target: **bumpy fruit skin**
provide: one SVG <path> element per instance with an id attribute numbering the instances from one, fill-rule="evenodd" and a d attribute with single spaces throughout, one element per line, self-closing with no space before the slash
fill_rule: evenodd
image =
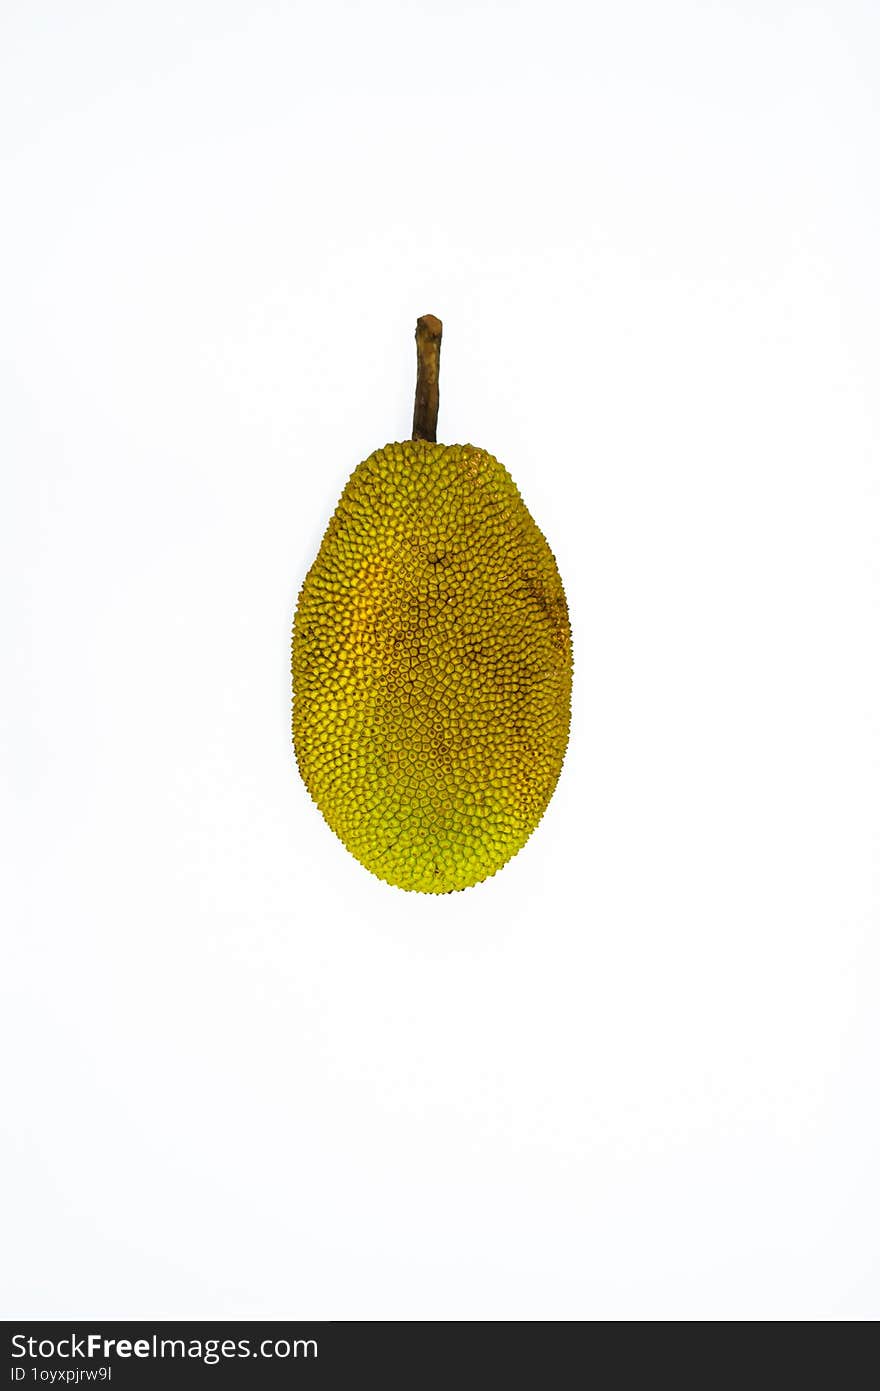
<path id="1" fill-rule="evenodd" d="M 471 886 L 491 875 L 522 847 L 542 816 L 560 774 L 570 722 L 571 642 L 566 601 L 554 558 L 507 471 L 491 454 L 472 446 L 410 441 L 386 445 L 360 464 L 348 481 L 300 594 L 293 631 L 293 737 L 301 777 L 325 819 L 356 859 L 381 879 L 406 890 L 442 893 Z"/>

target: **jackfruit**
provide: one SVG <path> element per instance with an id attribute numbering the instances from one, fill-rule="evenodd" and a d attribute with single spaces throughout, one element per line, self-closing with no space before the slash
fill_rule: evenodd
<path id="1" fill-rule="evenodd" d="M 358 861 L 382 880 L 406 890 L 439 894 L 472 886 L 496 872 L 522 847 L 541 818 L 560 775 L 569 733 L 572 657 L 567 603 L 554 558 L 504 465 L 482 448 L 435 443 L 440 324 L 430 316 L 419 321 L 419 378 L 413 439 L 380 447 L 355 469 L 346 486 L 298 597 L 292 644 L 294 749 L 302 779 L 328 824 Z"/>

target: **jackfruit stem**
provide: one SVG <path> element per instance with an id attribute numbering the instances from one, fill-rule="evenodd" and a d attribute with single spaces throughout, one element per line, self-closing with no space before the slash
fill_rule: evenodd
<path id="1" fill-rule="evenodd" d="M 413 423 L 413 439 L 436 442 L 439 405 L 439 365 L 442 330 L 442 322 L 431 314 L 419 317 L 416 327 L 417 363 L 417 377 Z"/>

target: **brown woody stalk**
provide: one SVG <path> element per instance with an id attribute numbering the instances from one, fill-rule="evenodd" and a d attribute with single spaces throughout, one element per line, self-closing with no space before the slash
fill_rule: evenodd
<path id="1" fill-rule="evenodd" d="M 418 319 L 416 329 L 417 361 L 417 376 L 412 439 L 436 442 L 439 405 L 439 364 L 442 333 L 442 322 L 433 315 L 425 315 Z"/>

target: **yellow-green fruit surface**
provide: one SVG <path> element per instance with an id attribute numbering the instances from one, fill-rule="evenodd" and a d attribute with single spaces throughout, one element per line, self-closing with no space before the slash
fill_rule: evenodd
<path id="1" fill-rule="evenodd" d="M 542 816 L 559 776 L 569 733 L 572 648 L 566 602 L 554 558 L 507 471 L 491 454 L 472 446 L 409 441 L 381 448 L 357 467 L 348 482 L 300 593 L 293 631 L 293 734 L 298 766 L 307 788 L 326 820 L 356 859 L 380 878 L 404 889 L 439 894 L 468 887 L 490 876 L 521 848 Z"/>

